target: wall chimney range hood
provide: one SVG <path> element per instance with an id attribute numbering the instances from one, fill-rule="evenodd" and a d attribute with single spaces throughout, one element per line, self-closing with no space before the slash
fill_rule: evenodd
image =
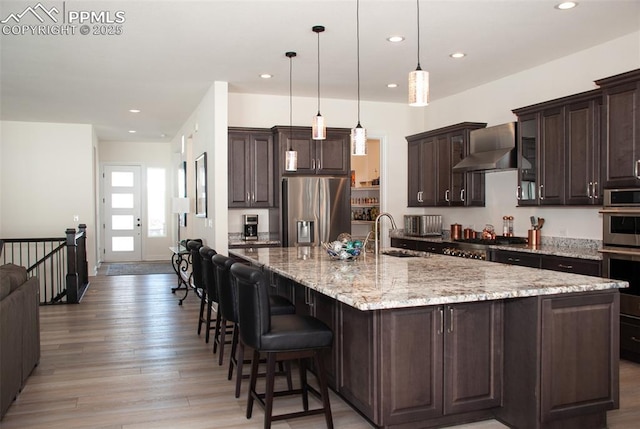
<path id="1" fill-rule="evenodd" d="M 512 169 L 517 168 L 517 153 L 516 149 L 517 133 L 517 122 L 512 122 L 504 124 L 470 131 L 470 154 L 460 162 L 453 167 L 453 171 L 458 172 L 463 172 Z"/>

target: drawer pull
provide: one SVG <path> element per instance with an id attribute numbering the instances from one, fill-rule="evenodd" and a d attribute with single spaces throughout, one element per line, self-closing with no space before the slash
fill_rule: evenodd
<path id="1" fill-rule="evenodd" d="M 513 258 L 509 257 L 508 260 L 508 261 L 515 262 L 520 262 L 520 259 L 518 258 Z"/>
<path id="2" fill-rule="evenodd" d="M 640 343 L 640 339 L 636 338 L 638 337 L 632 336 L 631 339 L 632 341 Z"/>
<path id="3" fill-rule="evenodd" d="M 573 266 L 571 265 L 558 264 L 559 269 L 560 268 L 569 269 L 573 269 Z"/>

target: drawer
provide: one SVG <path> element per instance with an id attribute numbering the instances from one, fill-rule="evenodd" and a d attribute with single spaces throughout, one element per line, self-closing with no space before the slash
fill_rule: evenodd
<path id="1" fill-rule="evenodd" d="M 620 327 L 620 349 L 640 356 L 640 319 L 626 316 L 621 316 Z"/>
<path id="2" fill-rule="evenodd" d="M 425 241 L 417 241 L 417 250 L 431 253 L 442 254 L 445 247 L 449 247 L 450 245 L 442 243 L 438 243 Z"/>
<path id="3" fill-rule="evenodd" d="M 541 260 L 540 256 L 523 252 L 514 252 L 498 250 L 494 252 L 494 256 L 493 260 L 496 262 L 507 264 L 524 266 L 528 267 L 537 268 L 541 268 Z"/>
<path id="4" fill-rule="evenodd" d="M 599 261 L 553 256 L 542 256 L 542 263 L 541 268 L 551 270 L 560 271 L 599 277 L 601 274 L 601 262 Z"/>
<path id="5" fill-rule="evenodd" d="M 419 243 L 415 240 L 392 238 L 391 241 L 391 246 L 393 247 L 411 250 L 418 250 L 417 247 L 417 243 Z"/>

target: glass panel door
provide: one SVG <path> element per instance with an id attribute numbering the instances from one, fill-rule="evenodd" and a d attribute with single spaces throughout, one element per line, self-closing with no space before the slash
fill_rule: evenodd
<path id="1" fill-rule="evenodd" d="M 141 229 L 140 166 L 118 166 L 106 165 L 104 169 L 104 203 L 105 253 L 104 258 L 105 262 L 119 262 L 142 261 L 141 242 Z"/>

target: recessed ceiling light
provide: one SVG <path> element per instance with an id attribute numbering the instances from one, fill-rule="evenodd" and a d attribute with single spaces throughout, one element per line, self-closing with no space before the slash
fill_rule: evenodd
<path id="1" fill-rule="evenodd" d="M 167 135 L 164 133 L 160 134 L 160 136 L 161 138 L 165 138 Z"/>
<path id="2" fill-rule="evenodd" d="M 466 55 L 465 53 L 461 52 L 456 52 L 451 54 L 450 53 L 450 57 L 455 59 L 459 59 L 465 57 Z"/>
<path id="3" fill-rule="evenodd" d="M 129 112 L 132 113 L 139 113 L 142 111 L 138 109 L 129 109 Z"/>
<path id="4" fill-rule="evenodd" d="M 136 133 L 136 130 L 129 130 L 128 132 L 132 134 Z"/>
<path id="5" fill-rule="evenodd" d="M 387 87 L 390 88 L 397 88 L 398 86 L 398 84 L 394 83 L 391 83 L 387 84 Z"/>
<path id="6" fill-rule="evenodd" d="M 266 73 L 262 74 L 259 76 L 264 79 L 269 79 L 273 77 L 273 75 Z"/>
<path id="7" fill-rule="evenodd" d="M 556 5 L 555 7 L 560 10 L 566 10 L 574 8 L 578 5 L 578 3 L 573 1 L 566 1 Z"/>
<path id="8" fill-rule="evenodd" d="M 390 42 L 395 43 L 401 42 L 405 40 L 404 36 L 395 35 L 387 38 L 386 40 Z"/>

